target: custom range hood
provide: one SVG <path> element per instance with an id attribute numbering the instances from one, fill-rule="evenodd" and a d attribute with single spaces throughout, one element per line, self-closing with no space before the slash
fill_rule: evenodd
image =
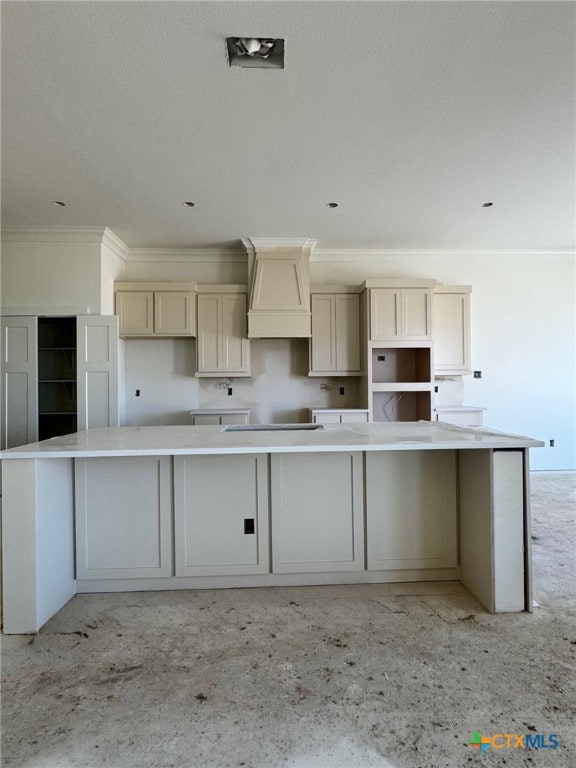
<path id="1" fill-rule="evenodd" d="M 242 240 L 248 254 L 249 305 L 248 316 L 248 338 L 310 338 L 311 332 L 309 262 L 311 252 L 316 241 L 312 239 L 247 238 Z"/>

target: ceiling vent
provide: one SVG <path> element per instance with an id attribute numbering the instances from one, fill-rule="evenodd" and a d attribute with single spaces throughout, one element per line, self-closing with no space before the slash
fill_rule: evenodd
<path id="1" fill-rule="evenodd" d="M 241 37 L 231 37 L 226 39 L 229 62 L 230 66 L 266 68 L 284 68 L 284 39 Z"/>

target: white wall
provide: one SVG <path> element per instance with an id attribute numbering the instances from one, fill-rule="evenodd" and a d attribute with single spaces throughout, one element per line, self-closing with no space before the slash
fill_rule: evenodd
<path id="1" fill-rule="evenodd" d="M 3 314 L 46 314 L 50 315 L 101 314 L 101 247 L 99 243 L 59 242 L 3 242 L 1 258 L 2 282 L 1 308 Z"/>

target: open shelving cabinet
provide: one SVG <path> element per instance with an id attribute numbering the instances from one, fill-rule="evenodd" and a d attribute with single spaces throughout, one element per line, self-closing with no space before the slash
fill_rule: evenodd
<path id="1" fill-rule="evenodd" d="M 40 440 L 77 431 L 77 354 L 76 317 L 39 317 L 38 322 L 38 439 Z"/>
<path id="2" fill-rule="evenodd" d="M 432 410 L 433 370 L 431 345 L 427 344 L 405 346 L 387 345 L 371 342 L 369 346 L 368 365 L 368 402 L 371 422 L 431 420 Z"/>

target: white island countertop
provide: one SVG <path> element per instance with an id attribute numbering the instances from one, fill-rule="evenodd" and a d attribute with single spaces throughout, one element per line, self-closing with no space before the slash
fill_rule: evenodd
<path id="1" fill-rule="evenodd" d="M 328 424 L 316 429 L 310 429 L 310 425 L 292 425 L 291 429 L 282 430 L 286 425 L 270 425 L 271 431 L 260 428 L 253 431 L 227 431 L 225 426 L 183 426 L 98 428 L 53 438 L 0 452 L 0 459 L 87 458 L 91 457 L 165 455 L 210 455 L 224 454 L 310 452 L 491 449 L 543 447 L 545 443 L 528 437 L 506 434 L 482 428 L 469 429 L 442 423 L 412 422 L 341 424 Z"/>

